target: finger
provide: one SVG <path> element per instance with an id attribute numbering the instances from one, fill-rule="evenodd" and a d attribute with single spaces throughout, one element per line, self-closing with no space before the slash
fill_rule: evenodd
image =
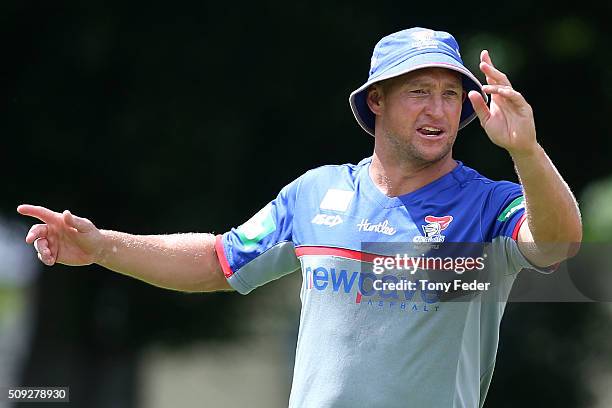
<path id="1" fill-rule="evenodd" d="M 469 98 L 482 126 L 484 126 L 488 120 L 490 116 L 490 111 L 482 95 L 478 92 L 474 91 L 470 91 L 468 94 L 468 98 Z"/>
<path id="2" fill-rule="evenodd" d="M 494 67 L 493 65 L 486 62 L 481 62 L 479 68 L 480 66 L 481 71 L 486 75 L 488 84 L 496 84 L 508 86 L 512 86 L 506 74 Z"/>
<path id="3" fill-rule="evenodd" d="M 38 258 L 42 262 L 46 265 L 51 266 L 55 263 L 55 258 L 49 246 L 49 241 L 45 238 L 40 238 L 34 241 L 34 248 L 36 249 Z"/>
<path id="4" fill-rule="evenodd" d="M 45 224 L 34 224 L 30 229 L 25 239 L 28 244 L 32 244 L 36 240 L 39 238 L 46 237 L 48 234 L 48 226 Z"/>
<path id="5" fill-rule="evenodd" d="M 45 238 L 39 238 L 34 241 L 33 245 L 35 249 L 39 254 L 43 254 L 43 255 L 51 253 L 49 247 L 49 243 L 47 239 Z"/>
<path id="6" fill-rule="evenodd" d="M 490 57 L 489 51 L 485 49 L 481 51 L 480 58 L 481 61 L 491 65 L 494 66 Z"/>
<path id="7" fill-rule="evenodd" d="M 486 74 L 481 65 L 484 63 L 489 64 L 493 66 L 488 50 L 482 50 L 480 56 L 480 61 L 481 61 L 479 65 L 480 70 L 484 73 L 486 78 L 486 82 L 489 84 L 497 84 L 497 81 L 492 77 Z"/>
<path id="8" fill-rule="evenodd" d="M 69 211 L 65 210 L 62 215 L 65 223 L 70 226 L 76 229 L 77 231 L 85 233 L 85 232 L 89 232 L 94 229 L 93 223 L 87 219 L 79 217 L 74 215 Z"/>
<path id="9" fill-rule="evenodd" d="M 38 258 L 41 262 L 47 266 L 53 266 L 55 262 L 55 260 L 53 256 L 49 254 L 47 255 L 43 255 L 45 254 L 38 253 Z"/>
<path id="10" fill-rule="evenodd" d="M 26 216 L 30 216 L 38 219 L 46 223 L 58 216 L 59 214 L 48 209 L 44 207 L 24 204 L 17 207 L 18 214 L 19 213 Z"/>
<path id="11" fill-rule="evenodd" d="M 527 103 L 525 99 L 521 93 L 508 86 L 492 85 L 483 85 L 483 91 L 488 94 L 496 94 L 504 97 L 504 98 L 512 103 L 519 105 L 525 104 Z"/>
<path id="12" fill-rule="evenodd" d="M 34 241 L 34 248 L 36 249 L 38 258 L 43 264 L 50 266 L 55 263 L 55 258 L 52 253 L 49 247 L 49 241 L 45 238 L 40 238 Z"/>

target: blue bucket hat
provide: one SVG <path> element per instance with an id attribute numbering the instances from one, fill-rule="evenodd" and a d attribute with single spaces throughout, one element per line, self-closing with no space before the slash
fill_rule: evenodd
<path id="1" fill-rule="evenodd" d="M 481 93 L 486 103 L 489 99 L 482 89 L 482 85 L 478 80 L 464 65 L 460 56 L 458 43 L 453 36 L 446 32 L 416 27 L 391 34 L 381 39 L 375 46 L 372 57 L 368 81 L 350 94 L 349 101 L 353 113 L 360 126 L 368 133 L 374 136 L 375 115 L 368 106 L 366 101 L 368 89 L 372 84 L 419 69 L 431 67 L 440 67 L 453 70 L 462 74 L 464 88 L 467 92 L 473 90 Z M 459 129 L 465 126 L 475 118 L 476 114 L 468 98 L 463 103 L 460 120 Z"/>

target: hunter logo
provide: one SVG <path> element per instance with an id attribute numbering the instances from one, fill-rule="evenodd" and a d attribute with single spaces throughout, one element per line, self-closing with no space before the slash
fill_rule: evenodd
<path id="1" fill-rule="evenodd" d="M 424 236 L 416 236 L 413 238 L 413 242 L 444 242 L 445 237 L 442 233 L 448 226 L 453 220 L 453 216 L 448 215 L 446 216 L 439 217 L 431 215 L 427 215 L 424 220 L 429 224 L 422 225 Z"/>
<path id="2" fill-rule="evenodd" d="M 504 210 L 497 219 L 498 221 L 503 222 L 507 221 L 515 212 L 525 207 L 524 200 L 524 196 L 520 196 L 511 202 Z"/>
<path id="3" fill-rule="evenodd" d="M 265 237 L 274 231 L 275 231 L 276 227 L 272 214 L 272 205 L 269 203 L 245 223 L 237 228 L 237 233 L 242 243 L 246 247 L 251 247 L 256 245 Z"/>

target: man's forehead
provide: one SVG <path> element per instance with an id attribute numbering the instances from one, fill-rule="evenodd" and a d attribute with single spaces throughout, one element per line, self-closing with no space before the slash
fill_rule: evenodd
<path id="1" fill-rule="evenodd" d="M 454 83 L 460 86 L 462 83 L 462 75 L 457 71 L 445 68 L 435 67 L 428 67 L 406 73 L 400 76 L 402 82 L 416 82 L 434 80 L 439 80 L 451 83 Z"/>

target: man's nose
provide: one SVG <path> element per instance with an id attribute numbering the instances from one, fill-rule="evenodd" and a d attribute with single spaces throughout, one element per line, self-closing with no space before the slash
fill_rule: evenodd
<path id="1" fill-rule="evenodd" d="M 443 114 L 443 100 L 442 95 L 433 94 L 428 98 L 428 102 L 426 106 L 426 113 L 433 117 L 441 117 Z"/>

